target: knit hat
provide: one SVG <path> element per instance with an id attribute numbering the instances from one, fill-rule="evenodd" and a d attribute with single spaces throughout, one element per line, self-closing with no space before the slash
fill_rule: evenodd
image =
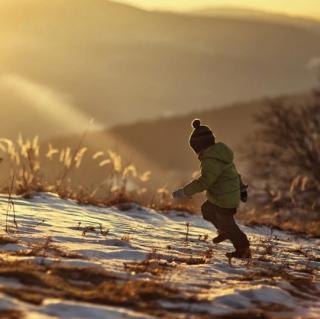
<path id="1" fill-rule="evenodd" d="M 202 125 L 199 119 L 195 119 L 192 123 L 192 126 L 194 129 L 190 137 L 189 143 L 193 150 L 197 153 L 215 144 L 215 137 L 209 127 Z"/>

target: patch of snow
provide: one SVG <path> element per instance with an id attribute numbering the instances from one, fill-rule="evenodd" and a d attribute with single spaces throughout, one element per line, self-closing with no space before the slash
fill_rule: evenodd
<path id="1" fill-rule="evenodd" d="M 277 314 L 288 318 L 303 316 L 307 318 L 320 318 L 320 302 L 315 300 L 314 293 L 320 294 L 320 240 L 297 236 L 279 231 L 271 231 L 266 227 L 249 227 L 241 226 L 251 239 L 254 257 L 251 265 L 247 266 L 244 261 L 236 261 L 230 267 L 224 254 L 234 249 L 228 241 L 215 247 L 210 240 L 216 235 L 214 227 L 199 216 L 172 211 L 164 214 L 134 205 L 128 211 L 122 211 L 116 207 L 105 208 L 79 205 L 74 201 L 64 200 L 53 194 L 39 194 L 30 200 L 14 197 L 18 228 L 11 236 L 18 241 L 0 246 L 1 258 L 8 260 L 26 260 L 43 265 L 61 264 L 65 266 L 90 267 L 107 270 L 131 279 L 148 280 L 154 279 L 151 274 L 127 272 L 124 266 L 125 263 L 144 261 L 148 256 L 153 256 L 159 263 L 172 265 L 172 269 L 164 273 L 157 279 L 187 294 L 196 295 L 200 301 L 192 303 L 161 301 L 161 305 L 167 310 L 192 311 L 196 313 L 221 314 L 231 313 L 235 311 L 255 309 L 261 304 L 268 306 L 277 305 L 283 306 L 283 311 L 279 310 Z M 26 318 L 144 318 L 152 317 L 119 307 L 108 307 L 62 300 L 46 299 L 43 305 L 36 306 L 20 302 L 5 295 L 0 295 L 0 309 L 12 309 L 23 310 L 26 314 Z M 285 266 L 288 274 L 301 278 L 313 279 L 315 291 L 302 291 L 285 279 L 276 276 Z M 38 256 L 24 255 L 20 252 L 29 252 L 35 246 L 43 245 L 49 237 L 52 244 L 66 255 L 61 257 L 56 255 L 48 249 Z M 0 277 L 0 287 L 9 287 L 20 286 L 19 282 Z M 266 239 L 274 245 L 272 255 L 265 254 L 263 243 Z M 0 211 L 5 212 L 7 207 L 7 196 L 0 196 Z M 191 224 L 186 242 L 186 222 Z M 2 213 L 0 222 L 4 226 L 6 215 Z M 209 250 L 213 253 L 212 258 L 204 259 Z M 206 235 L 210 235 L 210 239 L 205 241 L 200 238 Z M 262 276 L 252 277 L 255 273 L 262 273 Z M 268 270 L 274 274 L 268 277 Z M 192 260 L 198 261 L 192 265 Z"/>
<path id="2" fill-rule="evenodd" d="M 90 304 L 73 302 L 63 301 L 56 299 L 49 299 L 44 303 L 42 312 L 47 314 L 61 318 L 78 319 L 102 319 L 106 318 L 119 319 L 151 319 L 152 317 L 134 312 L 120 307 L 113 307 L 99 306 Z"/>

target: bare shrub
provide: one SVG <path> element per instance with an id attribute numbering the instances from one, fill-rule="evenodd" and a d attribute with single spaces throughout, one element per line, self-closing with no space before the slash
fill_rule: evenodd
<path id="1" fill-rule="evenodd" d="M 319 195 L 320 189 L 320 97 L 315 96 L 311 105 L 304 105 L 296 106 L 286 102 L 286 99 L 279 99 L 274 101 L 270 101 L 269 105 L 256 117 L 258 128 L 254 135 L 254 139 L 251 139 L 248 144 L 249 146 L 246 154 L 251 164 L 251 172 L 254 179 L 258 181 L 268 196 L 267 202 L 271 204 L 272 208 L 301 208 L 310 210 L 314 210 L 320 207 Z"/>

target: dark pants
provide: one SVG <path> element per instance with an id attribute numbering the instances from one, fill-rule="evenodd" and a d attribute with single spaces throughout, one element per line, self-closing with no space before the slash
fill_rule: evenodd
<path id="1" fill-rule="evenodd" d="M 250 246 L 247 236 L 241 231 L 239 227 L 234 220 L 234 216 L 236 212 L 236 208 L 231 209 L 219 207 L 207 201 L 202 205 L 201 209 L 204 219 L 212 223 L 216 228 L 219 234 L 220 234 L 231 241 L 236 250 L 247 248 Z"/>

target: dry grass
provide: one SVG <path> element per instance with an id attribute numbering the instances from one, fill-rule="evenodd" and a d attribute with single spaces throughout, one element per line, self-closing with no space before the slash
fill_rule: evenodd
<path id="1" fill-rule="evenodd" d="M 241 310 L 225 315 L 209 315 L 205 313 L 181 308 L 181 304 L 206 303 L 195 296 L 173 287 L 170 282 L 161 280 L 161 275 L 165 275 L 178 267 L 177 262 L 183 262 L 187 260 L 178 260 L 174 263 L 160 261 L 160 257 L 154 249 L 145 261 L 137 263 L 131 263 L 123 264 L 129 276 L 122 276 L 100 268 L 67 266 L 59 263 L 48 265 L 42 265 L 29 261 L 3 261 L 0 265 L 0 277 L 15 279 L 25 286 L 17 288 L 13 287 L 0 287 L 0 292 L 27 303 L 34 305 L 42 305 L 46 298 L 55 298 L 95 304 L 124 307 L 161 318 L 178 318 L 179 316 L 197 319 L 215 319 L 250 318 L 277 319 L 276 312 L 286 312 L 292 310 L 284 305 L 269 303 L 257 303 L 252 310 Z M 299 277 L 290 273 L 286 264 L 265 269 L 255 269 L 245 274 L 240 281 L 256 281 L 265 280 L 277 282 L 282 279 L 290 283 L 286 289 L 292 295 L 306 300 L 305 292 L 316 301 L 320 298 L 313 276 L 305 277 Z M 153 279 L 143 280 L 130 276 L 143 273 L 147 273 L 159 279 Z M 18 312 L 13 312 L 7 317 L 3 313 L 3 318 L 19 318 L 23 315 Z M 163 308 L 166 302 L 171 303 L 170 310 Z M 297 253 L 306 254 L 303 249 L 298 249 Z"/>
<path id="2" fill-rule="evenodd" d="M 141 262 L 135 262 L 125 263 L 124 266 L 125 270 L 130 273 L 133 274 L 147 273 L 151 274 L 155 276 L 159 276 L 170 271 L 172 271 L 176 268 L 176 264 L 167 262 L 168 261 L 163 261 L 151 259 L 147 259 Z"/>
<path id="3" fill-rule="evenodd" d="M 177 256 L 171 255 L 171 256 L 159 254 L 157 252 L 152 258 L 152 260 L 160 261 L 161 260 L 165 260 L 167 263 L 172 264 L 181 264 L 194 265 L 207 264 L 210 260 L 212 258 L 213 254 L 212 250 L 209 249 L 196 256 L 191 255 L 189 256 Z"/>
<path id="4" fill-rule="evenodd" d="M 184 256 L 164 255 L 157 252 L 157 249 L 153 249 L 148 255 L 146 259 L 140 262 L 132 262 L 124 263 L 124 267 L 127 272 L 136 274 L 139 273 L 147 273 L 151 274 L 155 276 L 159 276 L 171 271 L 176 270 L 177 267 L 182 264 L 191 265 L 197 265 L 209 263 L 213 256 L 213 251 L 211 247 L 205 250 L 197 253 L 197 255 Z M 170 250 L 171 250 L 171 247 L 166 247 Z"/>
<path id="5" fill-rule="evenodd" d="M 157 189 L 156 194 L 154 194 L 151 201 L 148 206 L 152 209 L 163 212 L 177 211 L 178 212 L 186 212 L 192 214 L 196 214 L 197 210 L 196 206 L 192 201 L 188 200 L 173 200 L 169 191 L 166 187 L 161 187 Z"/>
<path id="6" fill-rule="evenodd" d="M 11 237 L 5 236 L 0 236 L 0 245 L 4 245 L 13 243 L 17 243 L 17 239 Z"/>
<path id="7" fill-rule="evenodd" d="M 211 319 L 280 319 L 280 317 L 270 315 L 266 314 L 265 310 L 255 310 L 249 311 L 243 310 L 245 311 L 240 311 L 229 314 L 219 316 L 215 316 L 209 318 Z M 275 307 L 273 307 L 269 305 L 268 309 L 269 311 L 276 310 Z"/>
<path id="8" fill-rule="evenodd" d="M 81 228 L 81 222 L 79 222 L 77 227 L 74 228 L 74 229 L 83 231 L 82 232 L 82 236 L 86 237 L 85 236 L 89 233 L 98 234 L 100 234 L 105 237 L 109 235 L 110 230 L 108 229 L 104 229 L 101 223 L 98 223 L 97 226 L 91 226 L 93 225 L 88 226 L 85 226 Z"/>
<path id="9" fill-rule="evenodd" d="M 196 207 L 192 202 L 190 203 L 182 203 L 174 202 L 173 200 L 169 199 L 168 198 L 168 202 L 162 202 L 155 204 L 151 204 L 149 207 L 155 210 L 162 212 L 171 212 L 171 211 L 187 213 L 192 214 L 198 214 L 198 211 Z"/>
<path id="10" fill-rule="evenodd" d="M 8 207 L 7 211 L 6 232 L 11 234 L 18 227 L 15 217 L 14 203 L 11 194 L 20 194 L 27 198 L 31 198 L 35 192 L 55 192 L 62 198 L 75 200 L 82 205 L 92 205 L 102 207 L 116 206 L 121 210 L 126 211 L 135 207 L 133 203 L 137 203 L 162 212 L 179 211 L 177 212 L 196 214 L 198 210 L 198 205 L 189 201 L 174 202 L 169 191 L 165 186 L 154 190 L 145 186 L 150 178 L 151 171 L 139 173 L 135 165 L 131 163 L 125 164 L 120 155 L 110 150 L 98 152 L 90 155 L 88 149 L 82 146 L 83 138 L 79 141 L 78 146 L 73 150 L 69 147 L 62 149 L 57 149 L 49 143 L 47 149 L 40 148 L 38 136 L 31 140 L 20 138 L 15 142 L 4 138 L 0 138 L 0 152 L 2 153 L 3 161 L 9 168 L 8 184 L 2 188 L 2 192 L 8 192 Z M 271 211 L 254 203 L 257 209 L 237 214 L 248 226 L 265 225 L 290 231 L 316 236 L 320 236 L 320 223 L 318 214 L 306 212 L 302 214 L 296 213 L 289 215 L 281 210 Z M 74 173 L 80 169 L 83 161 L 90 161 L 101 168 L 101 178 L 96 185 L 89 188 L 79 185 L 75 186 L 73 181 Z M 299 177 L 292 182 L 291 188 L 295 190 L 307 187 L 307 180 Z M 47 175 L 52 171 L 57 171 L 56 175 Z M 55 166 L 55 170 L 47 168 Z M 272 205 L 276 204 L 273 197 Z M 84 235 L 89 231 L 84 230 Z M 279 194 L 278 200 L 282 199 Z"/>
<path id="11" fill-rule="evenodd" d="M 137 203 L 161 211 L 177 211 L 195 213 L 197 209 L 189 202 L 176 202 L 171 199 L 171 194 L 165 186 L 157 189 L 146 188 L 147 183 L 150 179 L 151 172 L 147 171 L 140 173 L 134 164 L 130 163 L 125 164 L 120 155 L 111 150 L 96 152 L 92 155 L 87 148 L 82 146 L 85 134 L 74 149 L 70 147 L 59 149 L 48 143 L 47 150 L 41 148 L 38 136 L 31 140 L 20 137 L 16 142 L 5 138 L 0 138 L 0 150 L 3 160 L 3 165 L 7 165 L 10 184 L 2 186 L 2 192 L 9 193 L 8 206 L 14 210 L 11 199 L 11 194 L 18 194 L 29 200 L 36 192 L 50 192 L 57 193 L 61 198 L 75 200 L 81 205 L 92 205 L 102 207 L 116 206 L 123 211 L 131 209 L 131 203 Z M 84 162 L 88 162 L 101 168 L 101 177 L 95 184 L 88 187 L 72 181 Z"/>
<path id="12" fill-rule="evenodd" d="M 51 238 L 47 237 L 43 242 L 35 243 L 28 243 L 28 249 L 11 252 L 6 253 L 17 256 L 30 256 L 47 257 L 70 258 L 82 259 L 85 258 L 81 255 L 76 253 L 71 253 L 66 250 L 53 244 Z M 0 237 L 0 246 L 9 243 L 19 243 L 19 241 L 13 238 L 7 237 Z"/>
<path id="13" fill-rule="evenodd" d="M 244 281 L 257 281 L 263 279 L 272 280 L 277 282 L 280 278 L 290 283 L 295 289 L 286 288 L 289 293 L 305 300 L 307 298 L 305 293 L 309 293 L 309 298 L 317 300 L 320 296 L 319 290 L 317 288 L 315 280 L 312 275 L 305 277 L 307 276 L 300 277 L 296 275 L 290 273 L 285 265 L 281 265 L 277 267 L 271 267 L 267 269 L 260 270 L 245 274 L 241 280 Z M 303 294 L 299 295 L 299 291 L 303 292 Z"/>
<path id="14" fill-rule="evenodd" d="M 189 302 L 187 301 L 199 302 L 196 298 L 184 295 L 182 292 L 165 284 L 153 281 L 133 280 L 129 279 L 125 280 L 103 270 L 99 270 L 92 268 L 65 267 L 60 265 L 50 266 L 44 266 L 25 261 L 19 262 L 3 262 L 0 266 L 0 277 L 12 278 L 17 280 L 23 284 L 28 286 L 28 289 L 24 288 L 8 288 L 2 287 L 0 291 L 6 294 L 28 303 L 39 305 L 48 297 L 60 298 L 66 300 L 73 300 L 103 305 L 107 305 L 120 306 L 151 313 L 155 309 L 163 309 L 159 301 L 182 302 Z"/>
<path id="15" fill-rule="evenodd" d="M 17 310 L 4 310 L 0 311 L 0 319 L 20 319 L 24 318 L 24 316 L 22 312 Z"/>
<path id="16" fill-rule="evenodd" d="M 290 216 L 288 216 L 288 213 L 281 211 L 276 211 L 276 212 L 264 209 L 260 211 L 254 209 L 247 211 L 240 211 L 236 216 L 243 221 L 245 225 L 252 227 L 264 225 L 269 227 L 275 229 L 283 230 L 300 234 L 304 235 L 305 234 L 310 235 L 316 237 L 320 237 L 320 222 L 319 217 L 315 216 L 313 217 L 311 213 L 306 212 L 303 214 L 295 214 L 294 211 L 290 211 Z"/>
<path id="17" fill-rule="evenodd" d="M 140 198 L 145 192 L 144 184 L 150 179 L 151 172 L 148 171 L 140 173 L 132 163 L 125 164 L 120 155 L 110 150 L 103 152 L 97 152 L 90 155 L 87 147 L 82 147 L 84 135 L 75 148 L 67 147 L 62 149 L 58 149 L 48 143 L 47 151 L 40 147 L 38 136 L 31 140 L 27 139 L 26 140 L 19 136 L 18 140 L 14 141 L 4 138 L 0 138 L 0 152 L 2 153 L 3 165 L 7 165 L 8 169 L 10 182 L 14 178 L 14 185 L 4 185 L 2 191 L 23 195 L 28 198 L 35 192 L 53 192 L 58 194 L 63 198 L 69 198 L 77 200 L 80 204 L 110 205 L 118 203 L 131 201 L 135 198 Z M 101 168 L 101 179 L 88 190 L 82 186 L 76 186 L 72 183 L 73 173 L 80 169 L 82 164 L 86 160 Z M 54 170 L 55 174 L 50 175 Z"/>

